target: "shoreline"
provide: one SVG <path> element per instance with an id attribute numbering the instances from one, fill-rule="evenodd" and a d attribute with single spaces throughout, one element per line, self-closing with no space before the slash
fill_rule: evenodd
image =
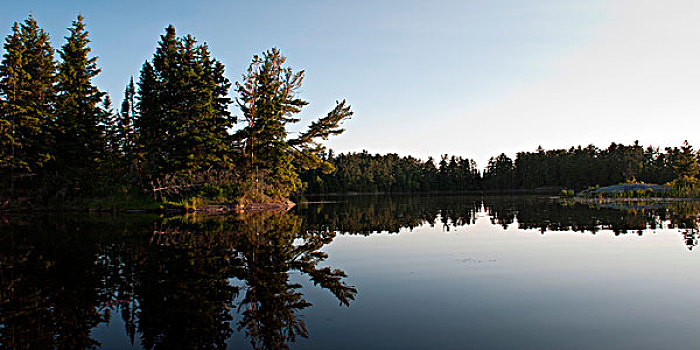
<path id="1" fill-rule="evenodd" d="M 115 213 L 138 214 L 175 214 L 198 213 L 210 213 L 232 214 L 280 211 L 287 211 L 297 205 L 290 200 L 283 202 L 235 204 L 218 203 L 205 205 L 197 208 L 168 208 L 164 207 L 160 208 L 73 208 L 69 207 L 65 208 L 24 208 L 4 209 L 0 210 L 0 213 L 67 213 L 71 212 L 80 213 Z"/>
<path id="2" fill-rule="evenodd" d="M 570 201 L 580 203 L 604 203 L 645 202 L 655 202 L 659 203 L 668 202 L 685 202 L 700 201 L 700 197 L 652 197 L 644 198 L 646 197 L 618 198 L 595 198 L 575 197 L 571 198 L 563 197 L 558 197 L 564 201 Z"/>

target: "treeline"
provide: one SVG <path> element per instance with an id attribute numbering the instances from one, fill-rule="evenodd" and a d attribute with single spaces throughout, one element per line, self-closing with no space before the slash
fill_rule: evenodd
<path id="1" fill-rule="evenodd" d="M 336 156 L 330 152 L 322 158 L 332 164 L 337 170 L 332 173 L 324 173 L 319 170 L 312 170 L 302 173 L 302 178 L 307 184 L 307 193 L 360 192 L 394 192 L 445 191 L 452 191 L 465 190 L 476 188 L 480 185 L 480 175 L 474 161 L 460 157 L 450 157 L 444 156 L 437 166 L 432 158 L 425 161 L 409 156 L 401 157 L 396 154 L 378 155 L 366 152 L 342 154 Z"/>
<path id="2" fill-rule="evenodd" d="M 653 146 L 643 147 L 636 141 L 632 146 L 614 143 L 603 149 L 590 145 L 586 147 L 572 147 L 568 149 L 545 150 L 540 147 L 534 152 L 519 152 L 514 160 L 504 154 L 491 158 L 483 171 L 479 170 L 474 161 L 460 157 L 444 155 L 437 164 L 432 157 L 425 161 L 409 156 L 401 157 L 395 154 L 378 155 L 366 152 L 335 155 L 331 152 L 323 157 L 338 170 L 328 175 L 314 169 L 303 173 L 301 178 L 308 183 L 308 193 L 392 192 L 510 190 L 560 189 L 564 188 L 580 190 L 597 186 L 605 186 L 628 181 L 639 181 L 647 183 L 667 183 L 684 176 L 687 182 L 695 182 L 698 171 L 698 155 L 687 142 L 680 147 L 669 147 L 663 150 Z"/>
<path id="3" fill-rule="evenodd" d="M 534 152 L 521 152 L 516 155 L 516 159 L 512 160 L 503 154 L 490 160 L 483 177 L 485 188 L 511 188 L 532 189 L 540 187 L 562 187 L 580 189 L 598 185 L 603 186 L 634 180 L 650 183 L 664 183 L 674 180 L 677 175 L 676 166 L 680 158 L 682 150 L 678 148 L 667 148 L 663 151 L 652 146 L 644 147 L 635 142 L 632 146 L 613 143 L 607 148 L 601 149 L 591 145 L 587 147 L 574 147 L 563 149 L 545 151 L 541 147 Z M 686 144 L 684 146 L 696 157 L 690 146 Z"/>
<path id="4" fill-rule="evenodd" d="M 285 57 L 275 48 L 255 57 L 240 81 L 234 84 L 226 77 L 224 64 L 212 56 L 207 43 L 200 43 L 191 35 L 177 37 L 174 26 L 169 26 L 161 37 L 152 59 L 145 62 L 136 81 L 132 78 L 125 88 L 123 101 L 115 111 L 109 96 L 94 85 L 93 80 L 100 72 L 96 57 L 91 56 L 90 42 L 82 15 L 73 21 L 64 45 L 58 51 L 58 61 L 49 36 L 31 15 L 24 22 L 15 24 L 5 41 L 0 74 L 0 195 L 31 201 L 46 201 L 119 194 L 138 196 L 147 193 L 160 200 L 196 196 L 245 199 L 251 201 L 282 200 L 303 187 L 298 170 L 320 168 L 331 172 L 332 166 L 318 156 L 326 150 L 317 141 L 342 132 L 341 123 L 353 114 L 344 100 L 325 116 L 311 123 L 306 131 L 293 138 L 287 136 L 286 126 L 300 121 L 296 116 L 308 102 L 297 96 L 305 74 L 285 66 Z M 231 112 L 232 106 L 239 107 L 240 117 Z M 232 89 L 238 94 L 234 99 L 228 95 Z"/>
<path id="5" fill-rule="evenodd" d="M 343 132 L 341 124 L 353 114 L 344 100 L 293 138 L 286 127 L 301 120 L 296 115 L 309 103 L 298 96 L 305 74 L 285 66 L 285 57 L 275 48 L 255 57 L 240 81 L 234 84 L 226 77 L 224 65 L 211 55 L 208 44 L 199 42 L 191 35 L 179 37 L 171 25 L 160 38 L 153 58 L 144 63 L 137 79 L 128 81 L 120 107 L 114 108 L 109 96 L 92 83 L 100 72 L 96 57 L 91 56 L 89 35 L 81 15 L 72 23 L 66 41 L 56 53 L 47 34 L 30 15 L 23 23 L 15 23 L 5 41 L 0 70 L 0 195 L 21 202 L 64 202 L 74 199 L 106 196 L 127 198 L 148 195 L 160 201 L 175 201 L 190 198 L 212 198 L 218 201 L 261 202 L 282 200 L 296 193 L 407 192 L 557 189 L 582 189 L 631 181 L 665 183 L 678 178 L 679 188 L 691 189 L 683 193 L 700 195 L 697 154 L 690 145 L 665 149 L 612 143 L 608 148 L 587 147 L 518 153 L 514 160 L 504 154 L 491 158 L 483 171 L 471 159 L 453 156 L 424 160 L 395 154 L 375 155 L 366 152 L 335 155 L 318 142 Z M 238 116 L 230 110 L 237 106 Z"/>

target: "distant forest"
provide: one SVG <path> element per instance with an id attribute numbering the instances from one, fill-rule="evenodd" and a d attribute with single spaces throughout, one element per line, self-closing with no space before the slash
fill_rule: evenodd
<path id="1" fill-rule="evenodd" d="M 681 177 L 684 187 L 699 188 L 696 176 L 700 170 L 695 150 L 689 144 L 663 150 L 649 146 L 613 144 L 603 150 L 593 146 L 518 153 L 514 160 L 503 154 L 493 157 L 482 171 L 472 159 L 443 155 L 440 160 L 363 153 L 335 154 L 321 142 L 344 132 L 343 123 L 354 114 L 345 100 L 338 101 L 333 109 L 309 124 L 306 130 L 291 136 L 286 129 L 301 120 L 297 116 L 309 102 L 298 97 L 305 71 L 295 71 L 285 65 L 286 58 L 275 47 L 253 57 L 250 66 L 238 82 L 233 83 L 226 77 L 224 65 L 211 55 L 208 44 L 199 42 L 191 35 L 177 36 L 174 26 L 166 28 L 151 59 L 144 62 L 137 79 L 126 84 L 121 104 L 115 108 L 110 97 L 91 82 L 100 72 L 96 57 L 91 56 L 89 33 L 81 15 L 73 22 L 63 45 L 55 51 L 48 35 L 31 15 L 21 23 L 15 22 L 5 41 L 0 70 L 0 209 L 11 203 L 39 203 L 57 206 L 87 198 L 107 198 L 107 205 L 118 200 L 131 207 L 135 201 L 182 203 L 191 200 L 244 203 L 284 202 L 292 195 L 307 193 L 474 191 L 492 190 L 581 189 L 630 181 L 665 183 Z"/>
<path id="2" fill-rule="evenodd" d="M 334 165 L 337 171 L 327 174 L 314 170 L 302 173 L 302 179 L 308 184 L 307 193 L 393 192 L 458 191 L 483 190 L 556 190 L 564 188 L 579 190 L 597 186 L 604 186 L 629 181 L 639 181 L 647 183 L 668 183 L 683 175 L 694 177 L 697 173 L 697 154 L 687 142 L 680 147 L 667 148 L 663 151 L 652 146 L 644 147 L 635 142 L 632 146 L 613 143 L 607 148 L 603 149 L 590 145 L 586 147 L 572 147 L 568 149 L 545 150 L 540 147 L 535 152 L 519 152 L 514 160 L 504 154 L 491 158 L 483 171 L 479 169 L 474 161 L 456 156 L 443 155 L 439 161 L 430 158 L 425 161 L 409 156 L 401 157 L 396 154 L 379 155 L 366 152 L 335 155 L 330 151 L 323 159 Z"/>

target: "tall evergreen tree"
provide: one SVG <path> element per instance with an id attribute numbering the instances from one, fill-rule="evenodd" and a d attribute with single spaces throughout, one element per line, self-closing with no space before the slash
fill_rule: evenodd
<path id="1" fill-rule="evenodd" d="M 111 166 L 117 177 L 121 177 L 133 168 L 132 166 L 136 165 L 134 121 L 135 86 L 132 78 L 125 88 L 124 97 L 119 112 L 115 113 L 108 113 L 110 117 L 107 130 L 107 147 L 111 161 Z"/>
<path id="2" fill-rule="evenodd" d="M 59 52 L 62 60 L 58 67 L 58 82 L 56 87 L 58 94 L 56 108 L 56 121 L 59 133 L 57 146 L 58 154 L 57 159 L 60 171 L 69 174 L 79 170 L 94 171 L 104 156 L 104 130 L 103 126 L 105 114 L 99 105 L 105 95 L 92 83 L 92 79 L 100 73 L 96 57 L 89 57 L 90 52 L 88 34 L 85 28 L 84 19 L 80 14 L 69 29 L 70 34 Z"/>
<path id="3" fill-rule="evenodd" d="M 4 45 L 5 51 L 0 67 L 0 125 L 3 132 L 0 142 L 3 146 L 0 152 L 0 168 L 9 169 L 11 186 L 14 187 L 16 177 L 27 175 L 36 175 L 53 157 L 52 148 L 53 114 L 55 71 L 54 51 L 50 44 L 49 34 L 39 27 L 35 19 L 30 15 L 21 25 L 15 24 Z"/>
<path id="4" fill-rule="evenodd" d="M 24 50 L 19 26 L 16 21 L 12 29 L 12 34 L 7 37 L 4 47 L 5 51 L 0 69 L 0 169 L 9 170 L 10 185 L 14 190 L 14 170 L 22 165 L 28 166 L 27 162 L 16 156 L 18 150 L 22 145 L 18 137 L 32 135 L 42 131 L 37 125 L 38 119 L 34 118 L 28 119 L 21 118 L 21 106 L 17 102 L 22 74 L 26 74 L 22 69 L 22 55 Z M 24 134 L 20 132 L 24 128 Z"/>
<path id="5" fill-rule="evenodd" d="M 106 148 L 113 158 L 117 158 L 123 160 L 132 155 L 134 134 L 133 127 L 133 102 L 135 93 L 135 89 L 132 78 L 130 83 L 126 86 L 122 103 L 118 113 L 108 112 L 109 108 L 103 107 L 106 113 L 108 121 L 106 131 Z M 105 96 L 106 101 L 110 96 Z"/>
<path id="6" fill-rule="evenodd" d="M 154 174 L 155 177 L 164 172 L 164 161 L 162 149 L 163 140 L 165 139 L 165 133 L 159 107 L 159 93 L 160 91 L 153 66 L 150 62 L 145 62 L 141 70 L 138 86 L 138 100 L 137 104 L 138 116 L 135 117 L 134 124 L 136 135 L 136 157 L 138 162 L 144 165 L 145 169 L 143 169 L 144 175 Z"/>
<path id="7" fill-rule="evenodd" d="M 224 77 L 224 64 L 211 57 L 207 44 L 199 45 L 193 36 L 177 38 L 174 26 L 169 26 L 161 39 L 151 64 L 147 61 L 143 66 L 139 83 L 138 117 L 134 123 L 139 134 L 139 146 L 142 158 L 146 161 L 150 176 L 156 177 L 191 170 L 195 171 L 212 168 L 226 168 L 231 166 L 230 136 L 227 129 L 236 121 L 227 110 L 231 102 L 227 95 L 231 83 Z"/>
<path id="8" fill-rule="evenodd" d="M 680 148 L 680 153 L 678 157 L 674 163 L 674 168 L 676 172 L 679 177 L 684 177 L 691 178 L 696 176 L 700 171 L 700 166 L 698 163 L 698 154 L 694 151 L 692 146 L 686 140 Z"/>
<path id="9" fill-rule="evenodd" d="M 133 150 L 134 142 L 134 129 L 135 107 L 135 87 L 133 79 L 132 77 L 129 83 L 125 89 L 123 102 L 122 102 L 118 120 L 116 124 L 117 128 L 117 138 L 119 141 L 119 149 L 126 155 L 130 154 Z"/>
<path id="10" fill-rule="evenodd" d="M 304 71 L 294 72 L 290 67 L 283 67 L 286 59 L 277 48 L 265 52 L 262 57 L 254 56 L 251 64 L 241 83 L 237 83 L 238 100 L 246 125 L 236 133 L 236 137 L 242 144 L 246 167 L 247 177 L 255 176 L 258 182 L 261 169 L 265 175 L 264 181 L 269 186 L 264 189 L 267 195 L 274 198 L 284 198 L 303 187 L 297 171 L 301 168 L 317 168 L 324 165 L 329 171 L 333 167 L 320 157 L 325 149 L 318 141 L 343 132 L 339 125 L 353 114 L 343 100 L 326 116 L 311 123 L 308 129 L 295 138 L 288 140 L 286 126 L 301 121 L 296 115 L 309 103 L 296 96 L 304 78 Z"/>

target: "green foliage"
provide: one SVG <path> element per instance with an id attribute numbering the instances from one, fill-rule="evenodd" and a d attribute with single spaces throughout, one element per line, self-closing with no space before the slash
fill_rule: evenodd
<path id="1" fill-rule="evenodd" d="M 680 148 L 680 152 L 677 157 L 673 164 L 673 167 L 679 177 L 686 179 L 694 177 L 700 172 L 700 166 L 698 163 L 698 154 L 694 151 L 692 146 L 688 144 L 687 139 Z"/>
<path id="2" fill-rule="evenodd" d="M 18 181 L 26 189 L 32 187 L 38 174 L 54 156 L 53 149 L 54 114 L 53 105 L 55 98 L 54 86 L 55 80 L 55 70 L 54 51 L 50 44 L 49 35 L 39 27 L 35 19 L 30 15 L 21 25 L 16 23 L 12 28 L 12 33 L 6 38 L 4 47 L 5 51 L 0 67 L 0 128 L 2 132 L 0 139 L 0 170 L 4 182 L 9 182 L 13 189 Z"/>
<path id="3" fill-rule="evenodd" d="M 134 123 L 138 135 L 135 139 L 139 164 L 144 163 L 144 175 L 152 179 L 189 170 L 222 169 L 231 168 L 234 155 L 228 130 L 237 120 L 228 113 L 228 107 L 231 102 L 227 95 L 231 84 L 224 74 L 224 65 L 212 57 L 206 44 L 198 44 L 193 36 L 177 38 L 173 26 L 169 26 L 161 40 L 152 61 L 144 63 L 138 85 L 139 100 L 136 106 L 138 113 L 134 113 L 133 88 L 128 86 L 125 98 L 129 106 L 123 110 L 131 110 L 129 117 L 135 118 Z M 127 136 L 123 142 L 129 143 Z"/>
<path id="4" fill-rule="evenodd" d="M 674 190 L 676 195 L 682 197 L 700 197 L 700 181 L 695 177 L 690 176 L 686 175 L 681 175 L 679 178 L 670 183 Z"/>
<path id="5" fill-rule="evenodd" d="M 244 181 L 241 183 L 239 193 L 237 200 L 239 204 L 262 203 L 269 203 L 279 199 L 267 195 L 270 193 L 270 185 L 265 182 L 269 177 L 269 170 L 264 170 L 254 173 L 252 173 L 248 176 L 244 177 Z"/>
<path id="6" fill-rule="evenodd" d="M 503 189 L 512 189 L 514 186 L 514 179 L 515 167 L 513 161 L 509 157 L 502 153 L 498 157 L 490 159 L 483 177 L 486 188 Z"/>
<path id="7" fill-rule="evenodd" d="M 137 135 L 134 128 L 135 110 L 135 98 L 136 94 L 133 79 L 132 77 L 125 89 L 124 98 L 118 113 L 113 113 L 107 107 L 103 108 L 107 111 L 106 136 L 106 150 L 109 157 L 109 164 L 112 175 L 121 182 L 138 183 L 138 175 L 139 165 L 136 144 L 136 139 Z"/>
<path id="8" fill-rule="evenodd" d="M 337 170 L 328 174 L 321 169 L 310 170 L 302 172 L 302 180 L 308 184 L 308 192 L 315 193 L 382 192 L 459 191 L 478 189 L 480 185 L 480 175 L 473 160 L 453 156 L 449 158 L 445 155 L 440 163 L 440 168 L 436 167 L 432 158 L 425 161 L 409 156 L 401 157 L 396 154 L 378 155 L 364 151 L 360 153 L 341 154 L 336 156 L 331 152 L 323 156 L 324 161 L 331 163 Z"/>
<path id="9" fill-rule="evenodd" d="M 100 106 L 106 93 L 100 91 L 91 81 L 100 73 L 96 57 L 89 57 L 90 52 L 88 34 L 85 28 L 83 17 L 79 15 L 70 28 L 70 36 L 59 52 L 62 61 L 58 66 L 58 80 L 56 86 L 57 96 L 56 101 L 57 147 L 57 154 L 56 158 L 58 171 L 63 177 L 79 183 L 91 182 L 92 177 L 87 174 L 95 174 L 100 163 L 105 157 L 105 134 L 104 129 L 106 113 Z M 111 101 L 106 104 L 111 105 Z"/>
<path id="10" fill-rule="evenodd" d="M 644 148 L 637 143 L 629 146 L 613 143 L 606 150 L 592 146 L 546 151 L 540 147 L 534 152 L 520 152 L 514 161 L 504 154 L 491 158 L 482 175 L 472 160 L 444 155 L 436 165 L 432 158 L 424 161 L 411 157 L 400 157 L 394 154 L 372 155 L 367 152 L 335 156 L 331 153 L 324 159 L 338 170 L 327 174 L 318 170 L 302 171 L 302 178 L 311 193 L 374 192 L 454 191 L 475 190 L 537 190 L 558 191 L 563 188 L 580 190 L 621 183 L 665 183 L 674 179 L 674 165 L 681 152 L 678 148 L 666 148 L 664 153 L 653 147 Z"/>
<path id="11" fill-rule="evenodd" d="M 319 155 L 326 149 L 317 140 L 342 133 L 341 123 L 353 114 L 343 100 L 326 116 L 311 123 L 308 129 L 296 138 L 288 139 L 287 126 L 300 121 L 296 115 L 309 103 L 296 96 L 304 78 L 304 71 L 294 72 L 290 67 L 283 67 L 286 59 L 277 48 L 265 52 L 262 57 L 254 56 L 251 64 L 243 77 L 243 81 L 236 84 L 239 95 L 237 102 L 242 111 L 245 126 L 235 133 L 235 139 L 241 143 L 245 177 L 259 179 L 261 171 L 265 171 L 264 182 L 266 186 L 263 195 L 279 201 L 302 189 L 303 185 L 298 174 L 299 169 L 330 168 Z"/>
<path id="12" fill-rule="evenodd" d="M 366 152 L 334 156 L 321 142 L 343 132 L 342 123 L 354 114 L 345 101 L 337 101 L 335 107 L 297 134 L 291 135 L 288 127 L 300 121 L 299 114 L 308 103 L 299 96 L 305 72 L 291 70 L 277 48 L 256 56 L 236 88 L 243 126 L 231 134 L 237 120 L 229 111 L 231 100 L 228 95 L 231 84 L 225 76 L 224 65 L 211 56 L 208 45 L 198 43 L 192 35 L 177 37 L 174 26 L 169 26 L 161 37 L 152 59 L 144 63 L 137 84 L 132 80 L 126 85 L 123 102 L 117 112 L 112 111 L 111 100 L 91 82 L 100 73 L 95 56 L 91 58 L 88 35 L 81 15 L 71 24 L 70 33 L 60 51 L 61 62 L 57 65 L 47 34 L 30 15 L 22 24 L 15 23 L 6 40 L 0 69 L 0 194 L 40 201 L 70 202 L 81 196 L 103 197 L 122 188 L 138 188 L 158 197 L 159 183 L 171 179 L 188 186 L 185 192 L 160 196 L 177 202 L 195 197 L 209 200 L 250 202 L 261 201 L 282 201 L 291 195 L 306 190 L 317 193 L 342 192 L 396 192 L 547 189 L 555 191 L 621 183 L 667 183 L 678 177 L 672 184 L 677 195 L 697 195 L 696 177 L 700 170 L 696 153 L 686 141 L 680 148 L 644 148 L 637 142 L 631 145 L 613 144 L 603 150 L 592 146 L 518 153 L 514 160 L 504 154 L 491 158 L 482 174 L 472 160 L 448 155 L 426 161 L 394 154 L 372 155 Z M 210 171 L 227 174 L 224 180 L 208 184 L 198 182 L 195 178 Z M 618 194 L 614 196 L 649 196 L 649 191 Z"/>

